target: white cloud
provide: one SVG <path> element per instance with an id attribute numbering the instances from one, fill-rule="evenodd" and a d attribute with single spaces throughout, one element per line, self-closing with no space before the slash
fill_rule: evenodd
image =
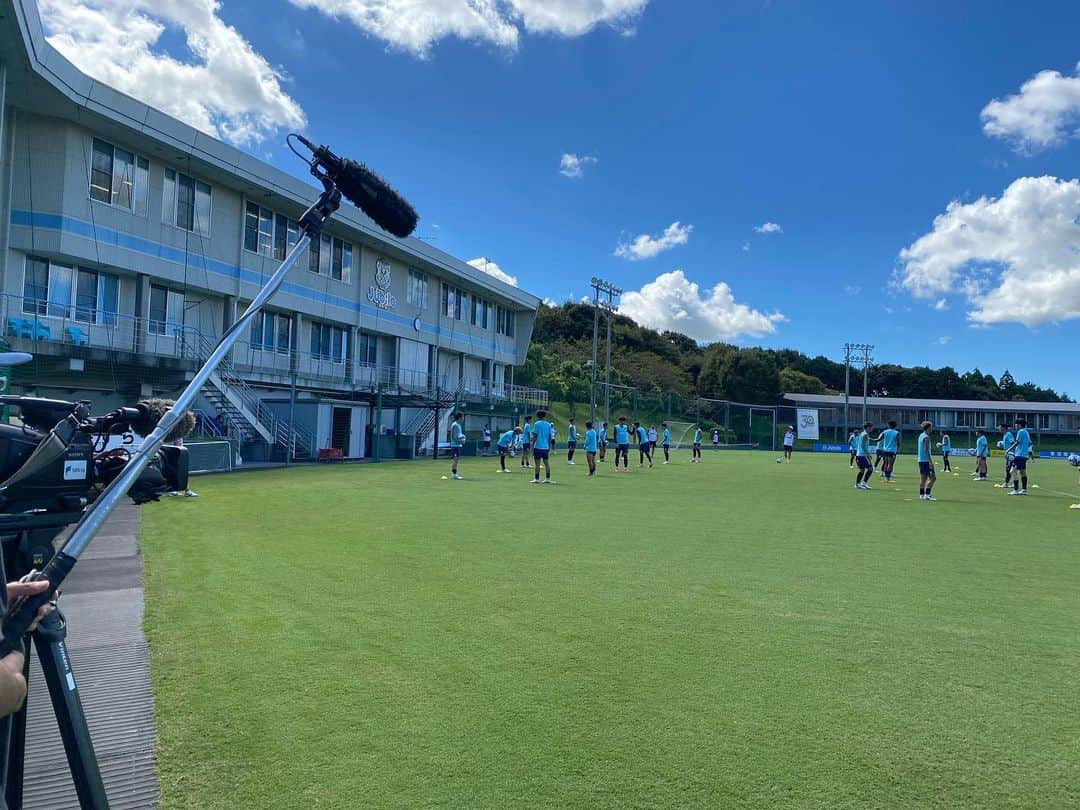
<path id="1" fill-rule="evenodd" d="M 935 342 L 939 345 L 943 346 L 948 344 L 953 337 L 945 335 L 947 336 L 942 336 L 938 338 Z"/>
<path id="2" fill-rule="evenodd" d="M 558 307 L 559 305 L 555 300 L 549 297 L 545 297 L 541 300 L 543 304 L 549 307 L 554 308 Z"/>
<path id="3" fill-rule="evenodd" d="M 503 271 L 497 263 L 491 261 L 484 257 L 479 257 L 466 262 L 471 266 L 484 272 L 512 286 L 518 286 L 518 282 L 517 278 Z"/>
<path id="4" fill-rule="evenodd" d="M 675 221 L 665 229 L 661 235 L 655 237 L 648 234 L 640 234 L 636 236 L 629 242 L 621 242 L 615 247 L 614 255 L 632 260 L 642 260 L 652 258 L 659 254 L 676 246 L 686 244 L 693 229 L 692 225 L 683 226 L 679 221 Z"/>
<path id="5" fill-rule="evenodd" d="M 862 291 L 862 287 L 858 285 L 849 285 L 844 286 L 844 293 L 849 296 L 855 296 L 859 295 Z"/>
<path id="6" fill-rule="evenodd" d="M 255 145 L 282 127 L 301 129 L 307 124 L 301 106 L 283 90 L 283 74 L 269 64 L 238 31 L 218 17 L 218 0 L 39 0 L 39 10 L 51 44 L 84 72 L 109 85 L 182 120 L 196 128 L 239 145 Z M 191 61 L 181 61 L 165 53 L 157 43 L 167 28 L 181 29 L 191 53 Z"/>
<path id="7" fill-rule="evenodd" d="M 642 325 L 655 329 L 681 332 L 700 342 L 729 341 L 741 335 L 759 337 L 776 332 L 776 324 L 787 319 L 780 313 L 765 314 L 735 301 L 731 289 L 726 283 L 720 282 L 703 294 L 698 285 L 687 278 L 682 270 L 677 269 L 659 276 L 654 281 L 644 284 L 640 290 L 622 293 L 619 310 Z"/>
<path id="8" fill-rule="evenodd" d="M 742 251 L 744 252 L 748 252 L 751 250 L 751 246 L 749 242 L 744 242 L 741 247 Z"/>
<path id="9" fill-rule="evenodd" d="M 1019 92 L 1002 100 L 994 99 L 985 106 L 981 113 L 984 131 L 987 135 L 1009 140 L 1019 152 L 1031 152 L 1057 145 L 1080 134 L 1080 64 L 1074 76 L 1065 76 L 1054 70 L 1041 71 L 1022 85 Z"/>
<path id="10" fill-rule="evenodd" d="M 386 42 L 392 47 L 409 52 L 422 58 L 427 56 L 432 45 L 439 40 L 451 36 L 466 40 L 483 41 L 511 51 L 516 50 L 522 31 L 534 34 L 550 34 L 568 37 L 582 36 L 598 25 L 606 25 L 623 32 L 632 32 L 634 23 L 649 0 L 290 0 L 293 4 L 303 8 L 315 9 L 331 17 L 347 19 L 364 32 Z"/>
<path id="11" fill-rule="evenodd" d="M 593 156 L 580 156 L 570 153 L 565 153 L 561 156 L 559 173 L 570 178 L 581 178 L 584 174 L 585 165 L 597 163 L 597 158 Z"/>
<path id="12" fill-rule="evenodd" d="M 949 306 L 946 298 L 939 298 L 933 305 L 933 309 L 937 311 L 943 311 L 948 310 Z"/>
<path id="13" fill-rule="evenodd" d="M 779 224 L 772 222 L 766 222 L 761 225 L 754 227 L 754 231 L 761 234 L 766 234 L 783 233 L 782 229 Z"/>
<path id="14" fill-rule="evenodd" d="M 982 197 L 970 203 L 952 202 L 934 221 L 932 230 L 901 251 L 895 282 L 916 297 L 935 300 L 947 294 L 965 295 L 970 308 L 967 316 L 974 325 L 1014 321 L 1031 327 L 1048 322 L 1080 317 L 1080 181 L 1045 176 L 1018 178 L 997 198 Z"/>

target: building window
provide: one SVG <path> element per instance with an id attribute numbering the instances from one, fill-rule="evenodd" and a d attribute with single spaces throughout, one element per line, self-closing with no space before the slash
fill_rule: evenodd
<path id="1" fill-rule="evenodd" d="M 457 293 L 457 306 L 456 319 L 462 321 L 467 321 L 468 301 L 468 294 L 458 288 Z"/>
<path id="2" fill-rule="evenodd" d="M 372 366 L 376 365 L 377 359 L 377 337 L 373 334 L 360 332 L 358 342 L 358 362 Z"/>
<path id="3" fill-rule="evenodd" d="M 514 337 L 514 313 L 502 306 L 496 307 L 496 333 L 509 337 Z"/>
<path id="4" fill-rule="evenodd" d="M 182 330 L 183 326 L 184 304 L 184 295 L 180 292 L 156 285 L 151 285 L 149 308 L 148 333 L 160 335 L 174 334 Z"/>
<path id="5" fill-rule="evenodd" d="M 317 358 L 328 359 L 338 362 L 344 362 L 347 358 L 347 331 L 343 328 L 320 322 L 313 322 L 311 326 L 311 354 Z"/>
<path id="6" fill-rule="evenodd" d="M 426 309 L 426 304 L 428 284 L 427 276 L 416 270 L 411 269 L 408 271 L 407 290 L 407 302 L 421 310 Z"/>
<path id="7" fill-rule="evenodd" d="M 171 169 L 166 169 L 164 173 L 162 219 L 164 223 L 204 236 L 209 236 L 211 220 L 211 187 L 205 183 Z"/>
<path id="8" fill-rule="evenodd" d="M 309 261 L 309 270 L 314 273 L 329 276 L 344 283 L 349 283 L 351 279 L 352 251 L 352 243 L 324 234 L 319 238 L 311 242 Z"/>
<path id="9" fill-rule="evenodd" d="M 250 336 L 251 347 L 256 350 L 275 351 L 281 354 L 288 354 L 291 349 L 291 332 L 292 320 L 291 316 L 285 314 L 268 312 L 258 312 L 253 319 Z"/>
<path id="10" fill-rule="evenodd" d="M 95 200 L 126 209 L 140 215 L 145 215 L 149 181 L 149 163 L 147 159 L 115 146 L 98 138 L 93 138 L 90 183 L 90 197 Z"/>
<path id="11" fill-rule="evenodd" d="M 1050 430 L 1051 420 L 1050 414 L 1041 413 L 1043 414 L 1038 414 L 1038 430 Z"/>
<path id="12" fill-rule="evenodd" d="M 251 202 L 247 202 L 245 208 L 244 250 L 283 261 L 289 250 L 299 241 L 299 226 L 297 222 Z"/>
<path id="13" fill-rule="evenodd" d="M 23 313 L 73 319 L 84 323 L 114 325 L 118 308 L 119 280 L 117 276 L 60 264 L 36 257 L 27 257 L 25 267 L 22 309 Z"/>
<path id="14" fill-rule="evenodd" d="M 960 410 L 955 412 L 956 419 L 955 423 L 957 427 L 965 427 L 969 426 L 968 411 Z"/>
<path id="15" fill-rule="evenodd" d="M 448 318 L 453 318 L 456 310 L 456 292 L 454 288 L 444 283 L 441 286 L 441 311 L 444 316 Z"/>

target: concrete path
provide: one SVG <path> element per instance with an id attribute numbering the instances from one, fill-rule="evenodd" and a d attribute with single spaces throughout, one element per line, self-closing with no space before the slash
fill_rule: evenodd
<path id="1" fill-rule="evenodd" d="M 112 808 L 151 808 L 159 806 L 154 764 L 155 730 L 147 644 L 142 632 L 143 595 L 138 508 L 126 501 L 114 512 L 65 583 L 60 603 L 69 624 L 68 648 Z M 79 808 L 44 681 L 35 656 L 31 669 L 25 788 L 26 810 Z"/>

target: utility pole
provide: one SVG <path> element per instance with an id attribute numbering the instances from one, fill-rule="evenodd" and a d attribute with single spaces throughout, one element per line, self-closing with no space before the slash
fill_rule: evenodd
<path id="1" fill-rule="evenodd" d="M 852 362 L 861 363 L 863 372 L 863 390 L 862 423 L 867 422 L 868 390 L 868 368 L 872 360 L 871 353 L 874 348 L 873 344 L 853 343 L 844 343 L 845 357 L 845 389 L 844 422 L 846 431 L 850 430 L 849 416 L 850 380 L 850 370 Z"/>

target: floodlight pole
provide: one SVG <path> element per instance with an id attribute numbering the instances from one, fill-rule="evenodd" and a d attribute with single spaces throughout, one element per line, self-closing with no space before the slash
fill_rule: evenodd
<path id="1" fill-rule="evenodd" d="M 871 361 L 871 352 L 874 348 L 873 344 L 851 343 L 844 343 L 845 357 L 845 390 L 844 417 L 845 431 L 850 430 L 849 417 L 850 381 L 850 369 L 854 353 L 861 353 L 861 357 L 854 357 L 855 361 L 862 363 L 863 377 L 862 425 L 866 423 L 868 406 L 868 368 Z"/>
<path id="2" fill-rule="evenodd" d="M 590 420 L 595 421 L 596 415 L 596 399 L 595 390 L 597 383 L 598 341 L 599 312 L 602 308 L 607 312 L 606 339 L 605 386 L 605 422 L 610 421 L 610 376 L 611 354 L 611 313 L 617 311 L 613 298 L 617 295 L 621 295 L 622 291 L 610 282 L 595 276 L 589 281 L 594 293 L 593 302 L 594 310 L 592 367 L 591 380 L 591 395 Z M 607 295 L 607 301 L 601 299 L 602 293 Z"/>

